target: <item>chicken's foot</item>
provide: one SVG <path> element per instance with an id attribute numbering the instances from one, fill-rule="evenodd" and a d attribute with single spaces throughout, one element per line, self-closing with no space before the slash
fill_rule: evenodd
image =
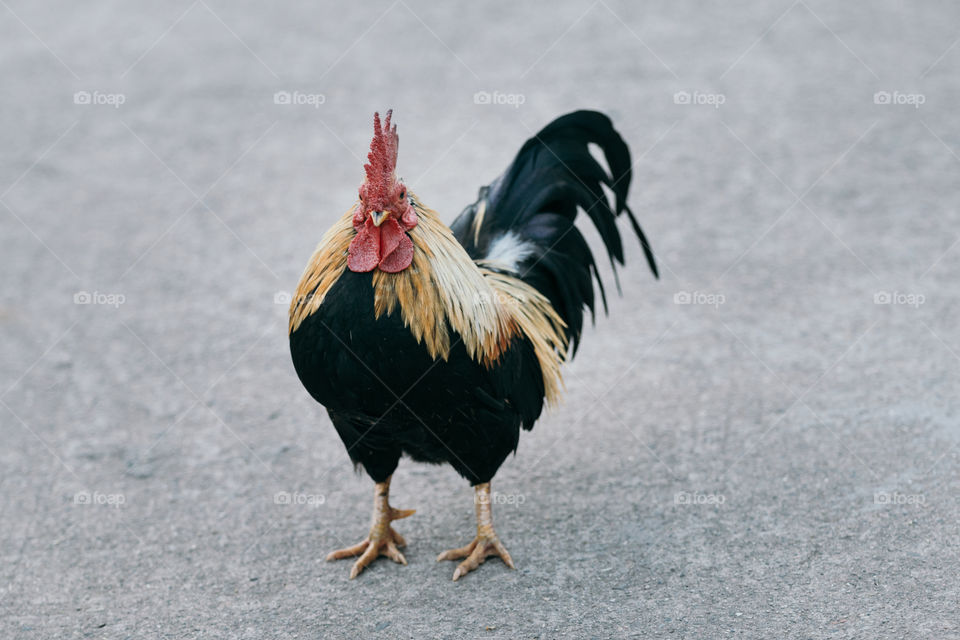
<path id="1" fill-rule="evenodd" d="M 331 552 L 325 560 L 330 561 L 350 557 L 360 556 L 351 569 L 350 579 L 356 578 L 375 558 L 384 555 L 395 562 L 406 565 L 406 559 L 398 549 L 407 545 L 404 538 L 391 527 L 391 522 L 414 514 L 416 510 L 403 510 L 391 508 L 388 501 L 390 476 L 384 482 L 376 483 L 375 488 L 373 516 L 370 531 L 365 539 L 353 546 Z"/>
<path id="2" fill-rule="evenodd" d="M 455 581 L 475 569 L 490 556 L 499 556 L 509 568 L 515 569 L 511 556 L 499 539 L 493 525 L 490 491 L 490 483 L 483 483 L 475 486 L 475 507 L 477 523 L 477 534 L 474 540 L 466 546 L 446 551 L 438 556 L 437 561 L 466 559 L 458 565 L 453 575 Z"/>

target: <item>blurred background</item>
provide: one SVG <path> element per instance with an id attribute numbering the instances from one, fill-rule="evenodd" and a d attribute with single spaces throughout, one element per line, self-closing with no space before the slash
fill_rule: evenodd
<path id="1" fill-rule="evenodd" d="M 957 327 L 960 11 L 954 3 L 692 2 L 433 3 L 410 0 L 356 4 L 193 1 L 148 4 L 0 1 L 0 249 L 5 273 L 0 290 L 0 635 L 12 638 L 286 638 L 328 635 L 536 637 L 953 637 L 958 629 L 958 368 L 960 336 Z M 540 421 L 496 476 L 498 529 L 519 568 L 511 573 L 497 561 L 454 585 L 435 553 L 465 541 L 473 525 L 470 488 L 450 468 L 401 463 L 393 484 L 395 505 L 419 511 L 398 527 L 410 543 L 407 568 L 380 561 L 351 583 L 346 565 L 323 563 L 325 553 L 361 537 L 367 525 L 370 483 L 355 473 L 328 419 L 297 382 L 287 350 L 287 301 L 317 241 L 355 199 L 375 111 L 393 108 L 401 139 L 399 169 L 407 184 L 448 222 L 507 165 L 524 140 L 555 117 L 581 107 L 607 112 L 632 149 L 635 165 L 630 201 L 657 253 L 663 278 L 654 282 L 633 245 L 608 317 L 598 317 L 567 373 L 567 401 Z"/>

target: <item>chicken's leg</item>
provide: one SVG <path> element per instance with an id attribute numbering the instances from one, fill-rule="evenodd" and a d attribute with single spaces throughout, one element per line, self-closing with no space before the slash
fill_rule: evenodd
<path id="1" fill-rule="evenodd" d="M 326 559 L 330 561 L 350 557 L 360 556 L 351 569 L 350 579 L 354 578 L 375 559 L 382 554 L 396 562 L 406 565 L 406 560 L 398 548 L 406 545 L 404 538 L 391 527 L 390 522 L 415 514 L 415 510 L 401 510 L 392 508 L 388 501 L 390 476 L 384 482 L 376 483 L 375 488 L 373 517 L 370 531 L 365 539 L 356 545 L 331 552 Z"/>
<path id="2" fill-rule="evenodd" d="M 477 523 L 477 534 L 475 539 L 465 547 L 445 551 L 438 556 L 437 561 L 467 558 L 459 564 L 453 575 L 454 582 L 476 568 L 485 561 L 487 557 L 495 555 L 500 557 L 509 568 L 516 569 L 509 553 L 500 541 L 494 529 L 493 524 L 489 483 L 483 483 L 475 486 L 475 507 Z"/>

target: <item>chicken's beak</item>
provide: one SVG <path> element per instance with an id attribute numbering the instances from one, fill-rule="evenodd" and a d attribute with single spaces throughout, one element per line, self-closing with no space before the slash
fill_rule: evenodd
<path id="1" fill-rule="evenodd" d="M 379 227 L 387 218 L 390 212 L 388 211 L 375 211 L 370 213 L 371 218 L 375 226 Z"/>

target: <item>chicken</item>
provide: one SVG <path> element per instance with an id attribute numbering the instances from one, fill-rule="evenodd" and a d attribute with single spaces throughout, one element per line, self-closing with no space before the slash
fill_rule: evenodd
<path id="1" fill-rule="evenodd" d="M 389 505 L 390 478 L 404 454 L 418 462 L 450 464 L 475 489 L 476 536 L 468 545 L 441 553 L 437 560 L 461 560 L 452 576 L 455 581 L 495 555 L 511 568 L 515 565 L 493 526 L 490 482 L 508 455 L 517 450 L 521 428 L 530 430 L 546 405 L 556 404 L 562 391 L 561 364 L 576 351 L 586 308 L 595 313 L 594 278 L 606 308 L 605 292 L 591 250 L 574 223 L 581 208 L 598 229 L 612 266 L 623 263 L 623 247 L 615 218 L 625 213 L 655 276 L 658 272 L 650 245 L 625 201 L 632 173 L 628 148 L 605 115 L 581 110 L 558 118 L 525 143 L 505 173 L 485 188 L 449 227 L 396 177 L 398 135 L 388 110 L 384 122 L 374 115 L 374 132 L 358 200 L 324 236 L 305 269 L 291 303 L 289 318 L 290 349 L 297 375 L 311 396 L 325 407 L 355 466 L 362 467 L 375 483 L 373 519 L 369 532 L 359 544 L 330 553 L 328 560 L 359 556 L 349 573 L 352 579 L 381 554 L 404 565 L 404 539 L 391 524 L 414 513 Z M 609 172 L 590 154 L 588 143 L 597 145 L 605 157 Z M 614 202 L 609 202 L 602 185 L 611 189 Z"/>

